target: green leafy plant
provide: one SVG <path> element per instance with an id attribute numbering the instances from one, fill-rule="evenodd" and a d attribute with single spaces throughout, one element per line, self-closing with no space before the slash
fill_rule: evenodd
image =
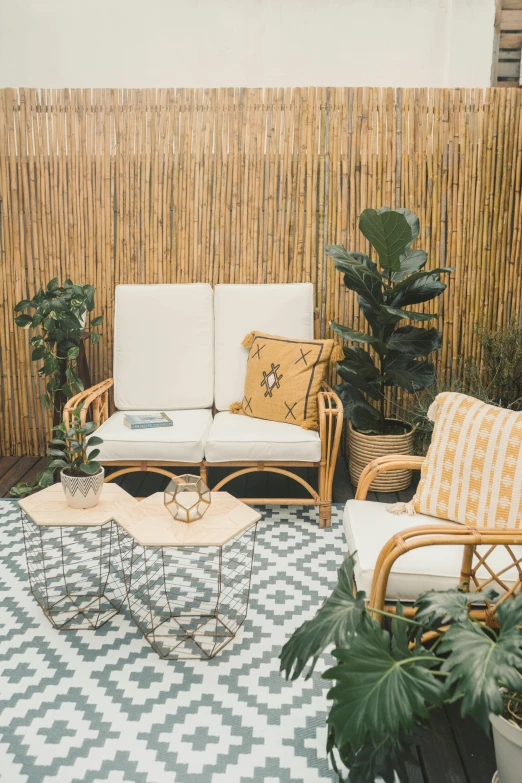
<path id="1" fill-rule="evenodd" d="M 459 364 L 455 376 L 449 381 L 435 381 L 433 385 L 421 391 L 413 393 L 406 403 L 392 403 L 392 409 L 414 428 L 415 453 L 425 455 L 431 441 L 434 423 L 427 418 L 427 412 L 431 404 L 439 393 L 447 391 L 464 393 L 490 404 L 515 410 L 522 410 L 522 325 L 514 318 L 505 327 L 493 329 L 479 323 L 475 329 L 481 348 L 481 362 L 471 358 Z"/>
<path id="2" fill-rule="evenodd" d="M 430 726 L 430 713 L 441 704 L 460 701 L 462 717 L 470 715 L 487 733 L 490 713 L 501 714 L 508 703 L 522 703 L 522 595 L 499 604 L 496 611 L 498 631 L 472 617 L 469 608 L 470 594 L 462 590 L 430 591 L 417 598 L 415 619 L 405 618 L 402 604 L 397 603 L 396 614 L 378 611 L 389 618 L 390 630 L 383 629 L 366 608 L 364 591 L 355 592 L 353 578 L 354 557 L 347 557 L 340 568 L 338 585 L 314 617 L 296 630 L 280 652 L 281 668 L 287 679 L 297 679 L 310 661 L 306 677 L 310 676 L 320 655 L 331 643 L 336 664 L 321 676 L 335 683 L 327 696 L 333 701 L 327 721 L 329 730 L 327 746 L 334 768 L 339 772 L 336 755 L 349 771 L 347 780 L 351 783 L 372 783 L 381 776 L 386 783 L 393 783 L 396 773 L 401 781 L 407 781 L 406 762 L 412 760 L 411 746 Z M 497 594 L 492 590 L 473 594 L 473 601 L 479 603 L 493 600 Z"/>
<path id="3" fill-rule="evenodd" d="M 359 227 L 374 249 L 378 263 L 362 252 L 347 252 L 342 245 L 328 246 L 325 252 L 334 260 L 336 269 L 343 273 L 346 287 L 357 293 L 360 308 L 369 325 L 369 332 L 363 332 L 332 322 L 330 327 L 346 341 L 359 344 L 344 348 L 345 359 L 336 366 L 343 382 L 335 388 L 343 402 L 346 416 L 350 418 L 354 427 L 360 432 L 385 434 L 390 426 L 386 419 L 387 391 L 392 387 L 398 387 L 408 392 L 416 392 L 429 386 L 435 381 L 435 366 L 425 358 L 440 347 L 442 336 L 437 329 L 409 325 L 399 326 L 400 321 L 426 322 L 438 316 L 403 308 L 434 299 L 444 291 L 447 285 L 440 280 L 441 273 L 452 272 L 452 268 L 424 269 L 428 257 L 425 251 L 411 247 L 421 231 L 418 218 L 407 209 L 390 210 L 387 206 L 376 210 L 367 208 L 360 216 Z M 375 360 L 369 351 L 362 349 L 361 344 L 374 350 Z"/>
<path id="4" fill-rule="evenodd" d="M 72 410 L 70 428 L 63 422 L 52 429 L 55 434 L 47 450 L 47 462 L 46 469 L 38 474 L 36 484 L 32 485 L 26 482 L 21 482 L 11 489 L 11 494 L 16 497 L 23 497 L 38 489 L 43 489 L 53 484 L 57 469 L 64 469 L 68 474 L 77 476 L 90 475 L 98 472 L 102 466 L 95 460 L 101 451 L 97 447 L 103 443 L 103 439 L 91 434 L 96 428 L 96 422 L 81 423 L 80 417 L 83 404 Z"/>
<path id="5" fill-rule="evenodd" d="M 98 472 L 102 467 L 96 459 L 100 452 L 98 446 L 103 443 L 103 439 L 92 434 L 97 426 L 97 422 L 86 422 L 82 425 L 80 417 L 82 405 L 72 411 L 70 426 L 66 426 L 64 422 L 53 428 L 57 435 L 51 442 L 51 447 L 47 453 L 53 459 L 49 464 L 49 469 L 62 469 L 69 475 L 75 476 L 92 475 Z"/>
<path id="6" fill-rule="evenodd" d="M 471 394 L 482 399 L 487 397 L 488 401 L 499 406 L 516 410 L 522 410 L 522 324 L 515 317 L 504 327 L 493 329 L 479 322 L 475 329 L 481 347 L 482 361 L 468 360 L 463 369 L 463 379 Z"/>
<path id="7" fill-rule="evenodd" d="M 61 287 L 58 283 L 58 277 L 48 283 L 45 291 L 42 287 L 32 299 L 20 301 L 15 307 L 15 322 L 19 327 L 37 332 L 30 339 L 32 361 L 39 362 L 38 375 L 45 381 L 45 391 L 42 397 L 44 407 L 61 412 L 65 401 L 83 390 L 83 384 L 78 375 L 78 359 L 86 313 L 94 309 L 95 288 L 91 285 L 76 285 L 68 278 Z M 94 328 L 102 324 L 103 315 L 91 319 L 89 327 Z M 89 335 L 92 344 L 99 342 L 100 334 L 91 331 Z"/>
<path id="8" fill-rule="evenodd" d="M 447 382 L 436 380 L 431 386 L 421 391 L 413 393 L 408 400 L 406 405 L 393 404 L 392 408 L 401 418 L 412 426 L 415 455 L 426 456 L 431 440 L 434 426 L 434 422 L 428 418 L 428 411 L 438 394 L 445 392 L 468 393 L 486 402 L 491 401 L 477 393 L 467 390 L 462 381 L 458 379 Z"/>

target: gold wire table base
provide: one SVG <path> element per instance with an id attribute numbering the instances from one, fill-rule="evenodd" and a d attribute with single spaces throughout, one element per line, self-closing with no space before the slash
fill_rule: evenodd
<path id="1" fill-rule="evenodd" d="M 148 642 L 161 657 L 167 659 L 211 659 L 234 639 L 247 615 L 257 523 L 221 546 L 159 547 L 143 546 L 134 541 L 131 546 L 122 546 L 124 571 L 127 582 L 128 604 L 132 618 Z"/>
<path id="2" fill-rule="evenodd" d="M 131 616 L 147 641 L 162 659 L 210 659 L 234 639 L 247 614 L 250 591 L 257 522 L 221 546 L 145 546 L 138 543 L 113 520 L 96 527 L 52 525 L 39 526 L 22 510 L 21 515 L 31 592 L 49 621 L 58 630 L 96 630 L 113 618 L 127 599 Z"/>
<path id="3" fill-rule="evenodd" d="M 120 541 L 118 525 L 112 521 L 96 527 L 74 526 L 38 526 L 21 510 L 28 571 L 31 592 L 47 618 L 56 630 L 97 630 L 119 612 L 126 598 L 125 580 L 122 568 L 122 548 L 128 542 Z"/>

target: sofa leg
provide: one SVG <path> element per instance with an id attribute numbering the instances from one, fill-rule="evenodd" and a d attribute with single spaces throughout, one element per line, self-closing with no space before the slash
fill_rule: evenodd
<path id="1" fill-rule="evenodd" d="M 319 501 L 319 523 L 321 528 L 327 528 L 331 527 L 332 501 Z"/>
<path id="2" fill-rule="evenodd" d="M 200 466 L 200 476 L 207 486 L 209 486 L 208 483 L 208 468 L 206 465 L 202 464 Z"/>

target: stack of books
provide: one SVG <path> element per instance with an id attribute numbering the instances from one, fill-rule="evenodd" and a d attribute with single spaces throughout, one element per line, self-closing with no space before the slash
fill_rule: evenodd
<path id="1" fill-rule="evenodd" d="M 161 427 L 169 427 L 173 425 L 172 421 L 163 411 L 158 413 L 136 414 L 130 414 L 126 413 L 124 417 L 124 424 L 131 429 L 137 429 Z"/>

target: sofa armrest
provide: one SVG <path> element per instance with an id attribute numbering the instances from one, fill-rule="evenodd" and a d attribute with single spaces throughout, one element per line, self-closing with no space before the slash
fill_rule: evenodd
<path id="1" fill-rule="evenodd" d="M 89 408 L 92 404 L 92 420 L 96 422 L 98 426 L 104 422 L 108 417 L 108 393 L 110 388 L 114 382 L 111 377 L 89 388 L 69 399 L 64 408 L 63 415 L 63 419 L 67 427 L 69 428 L 72 412 L 78 405 L 83 404 L 80 416 L 81 424 L 85 423 Z"/>
<path id="2" fill-rule="evenodd" d="M 333 480 L 339 448 L 343 424 L 344 415 L 342 402 L 336 393 L 330 388 L 325 383 L 318 395 L 319 434 L 321 442 L 321 469 L 319 475 L 319 491 L 320 497 L 326 508 L 331 506 L 332 488 Z"/>
<path id="3" fill-rule="evenodd" d="M 420 470 L 425 459 L 425 457 L 410 455 L 387 455 L 376 459 L 371 462 L 365 467 L 360 476 L 355 497 L 358 500 L 365 500 L 371 484 L 377 475 L 381 472 L 399 469 L 403 469 Z"/>

